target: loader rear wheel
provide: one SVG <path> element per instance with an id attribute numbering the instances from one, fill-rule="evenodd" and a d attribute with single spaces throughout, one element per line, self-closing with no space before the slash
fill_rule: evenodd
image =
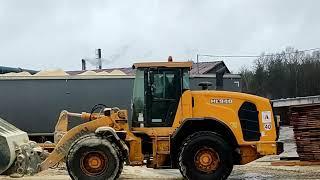
<path id="1" fill-rule="evenodd" d="M 123 165 L 123 161 L 120 156 L 118 149 L 115 144 L 102 137 L 100 137 L 93 135 L 88 135 L 74 143 L 70 149 L 67 158 L 67 167 L 69 174 L 73 180 L 80 180 L 84 179 L 89 180 L 106 180 L 117 179 L 122 171 Z"/>
<path id="2" fill-rule="evenodd" d="M 200 131 L 202 132 L 197 132 L 191 135 L 184 141 L 180 150 L 179 157 L 179 168 L 184 178 L 189 179 L 199 179 L 203 180 L 222 179 L 227 179 L 231 172 L 233 167 L 232 151 L 230 145 L 223 139 L 218 135 L 212 132 L 208 131 Z"/>

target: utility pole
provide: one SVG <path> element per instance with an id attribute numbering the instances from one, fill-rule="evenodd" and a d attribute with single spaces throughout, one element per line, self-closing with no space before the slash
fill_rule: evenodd
<path id="1" fill-rule="evenodd" d="M 196 57 L 197 65 L 197 74 L 199 74 L 199 55 L 198 53 Z"/>

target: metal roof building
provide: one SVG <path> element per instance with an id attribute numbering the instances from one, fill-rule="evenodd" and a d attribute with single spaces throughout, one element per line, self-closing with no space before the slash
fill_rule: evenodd
<path id="1" fill-rule="evenodd" d="M 191 68 L 190 74 L 191 76 L 196 75 L 211 74 L 215 74 L 217 70 L 221 69 L 222 67 L 226 67 L 226 73 L 230 73 L 229 69 L 228 69 L 223 61 L 213 61 L 211 62 L 205 62 L 193 63 L 192 70 Z M 120 68 L 109 68 L 103 69 L 91 70 L 89 71 L 93 71 L 97 73 L 102 72 L 109 72 L 109 73 L 115 70 L 119 70 L 126 74 L 127 75 L 133 75 L 135 74 L 135 70 L 131 67 L 124 67 Z M 87 70 L 82 70 L 80 71 L 67 71 L 68 74 L 73 75 L 78 75 L 85 72 Z"/>

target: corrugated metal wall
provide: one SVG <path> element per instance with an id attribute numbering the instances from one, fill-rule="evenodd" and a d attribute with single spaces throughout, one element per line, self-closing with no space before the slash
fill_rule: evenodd
<path id="1" fill-rule="evenodd" d="M 130 108 L 133 85 L 133 77 L 125 78 L 92 78 L 88 79 L 84 78 L 59 79 L 55 78 L 51 79 L 24 79 L 18 78 L 14 79 L 0 78 L 0 117 L 8 121 L 19 128 L 29 133 L 49 133 L 53 132 L 55 124 L 61 110 L 65 109 L 72 112 L 90 111 L 95 104 L 102 103 L 112 107 L 116 106 L 122 109 L 128 109 L 130 114 Z M 240 76 L 236 77 L 225 77 L 224 81 L 225 89 L 233 91 L 240 91 L 241 89 L 237 82 L 240 82 Z M 201 89 L 197 86 L 199 82 L 209 81 L 215 84 L 215 77 L 193 77 L 191 80 L 191 89 Z"/>

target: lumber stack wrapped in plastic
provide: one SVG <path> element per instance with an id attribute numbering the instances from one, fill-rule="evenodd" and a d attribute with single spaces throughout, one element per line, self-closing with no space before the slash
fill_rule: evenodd
<path id="1" fill-rule="evenodd" d="M 311 106 L 295 107 L 290 109 L 291 119 L 292 124 L 294 128 L 294 135 L 296 142 L 297 148 L 297 152 L 299 156 L 300 160 L 307 161 L 320 161 L 320 105 L 309 105 Z"/>

